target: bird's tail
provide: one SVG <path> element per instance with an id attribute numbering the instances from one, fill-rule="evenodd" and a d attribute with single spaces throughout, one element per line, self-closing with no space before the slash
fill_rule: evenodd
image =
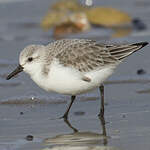
<path id="1" fill-rule="evenodd" d="M 125 58 L 138 50 L 142 48 L 148 44 L 148 42 L 139 42 L 141 43 L 130 44 L 126 44 L 118 46 L 119 45 L 115 46 L 114 45 L 111 49 L 110 47 L 110 52 L 112 56 L 113 56 L 119 60 L 121 61 Z"/>

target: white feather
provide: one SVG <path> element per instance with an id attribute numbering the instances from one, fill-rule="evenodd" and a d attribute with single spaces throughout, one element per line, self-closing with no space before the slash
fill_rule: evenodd
<path id="1" fill-rule="evenodd" d="M 84 93 L 97 87 L 100 86 L 101 83 L 113 73 L 114 67 L 115 66 L 109 66 L 109 67 L 98 70 L 92 71 L 84 74 L 73 68 L 62 66 L 64 65 L 59 64 L 58 60 L 54 60 L 51 64 L 50 67 L 50 71 L 48 75 L 48 76 L 43 75 L 40 70 L 41 70 L 41 66 L 38 64 L 36 64 L 40 66 L 36 67 L 36 70 L 33 69 L 31 74 L 32 74 L 31 78 L 42 88 L 48 91 L 51 91 L 63 94 L 74 95 Z M 92 80 L 89 82 L 87 82 L 81 79 L 84 75 Z M 36 71 L 39 70 L 38 72 Z"/>

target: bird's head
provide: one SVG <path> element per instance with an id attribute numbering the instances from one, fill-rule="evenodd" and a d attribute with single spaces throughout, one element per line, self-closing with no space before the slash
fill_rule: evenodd
<path id="1" fill-rule="evenodd" d="M 8 75 L 6 79 L 8 80 L 10 79 L 17 74 L 23 71 L 24 71 L 30 75 L 37 72 L 40 68 L 38 67 L 41 65 L 43 58 L 45 55 L 45 46 L 41 45 L 30 45 L 26 47 L 21 51 L 19 58 L 19 64 L 17 68 L 11 73 Z"/>

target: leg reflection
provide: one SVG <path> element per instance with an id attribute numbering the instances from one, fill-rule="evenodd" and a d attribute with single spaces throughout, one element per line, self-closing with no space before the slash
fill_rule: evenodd
<path id="1" fill-rule="evenodd" d="M 78 132 L 78 130 L 72 126 L 70 122 L 69 123 L 68 119 L 64 119 L 64 121 L 68 126 L 70 128 L 75 132 L 73 133 Z"/>
<path id="2" fill-rule="evenodd" d="M 100 122 L 102 127 L 102 135 L 106 137 L 105 139 L 104 137 L 103 144 L 106 146 L 108 143 L 107 138 L 107 134 L 105 124 L 105 120 L 104 115 L 103 117 L 99 117 Z"/>
<path id="3" fill-rule="evenodd" d="M 107 134 L 105 124 L 105 118 L 103 117 L 99 117 L 100 123 L 102 129 L 102 133 L 101 134 L 88 131 L 84 132 L 79 132 L 79 130 L 72 126 L 72 125 L 69 121 L 68 119 L 64 119 L 64 121 L 67 125 L 68 127 L 72 129 L 74 133 L 72 134 L 70 134 L 77 138 L 80 142 L 80 140 L 84 141 L 85 144 L 85 142 L 90 143 L 88 142 L 92 143 L 93 140 L 94 143 L 97 142 L 103 144 L 105 146 L 107 146 L 108 142 L 107 138 Z M 93 139 L 93 135 L 95 135 L 94 139 Z M 95 139 L 96 136 L 98 139 Z M 83 137 L 84 139 L 84 140 L 82 139 Z M 87 139 L 88 136 L 88 141 Z M 92 140 L 89 140 L 90 139 Z"/>

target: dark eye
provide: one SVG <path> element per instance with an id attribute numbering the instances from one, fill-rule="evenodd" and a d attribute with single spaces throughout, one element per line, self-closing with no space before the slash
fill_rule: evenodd
<path id="1" fill-rule="evenodd" d="M 28 60 L 30 62 L 34 59 L 31 57 L 29 57 Z"/>

